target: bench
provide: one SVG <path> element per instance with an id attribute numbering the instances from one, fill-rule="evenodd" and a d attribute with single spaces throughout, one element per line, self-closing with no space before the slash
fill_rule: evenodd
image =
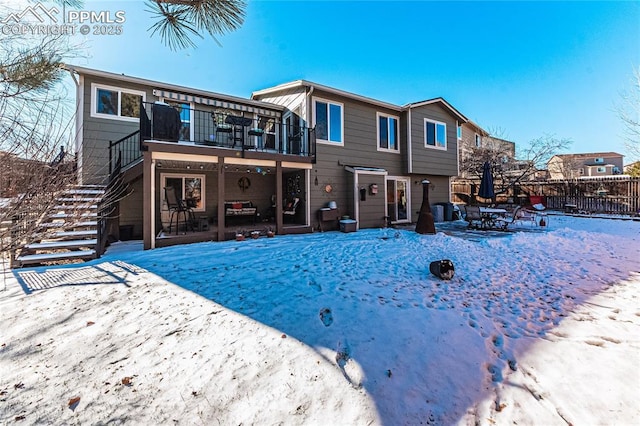
<path id="1" fill-rule="evenodd" d="M 229 201 L 224 203 L 225 214 L 225 218 L 250 218 L 255 224 L 255 220 L 257 211 L 257 207 L 255 207 L 251 201 Z"/>

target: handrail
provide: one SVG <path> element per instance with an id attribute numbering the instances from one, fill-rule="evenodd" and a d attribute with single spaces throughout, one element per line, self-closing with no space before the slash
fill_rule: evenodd
<path id="1" fill-rule="evenodd" d="M 112 175 L 114 168 L 114 159 L 121 155 L 120 164 L 120 168 L 124 168 L 140 159 L 142 157 L 142 153 L 140 150 L 140 130 L 136 130 L 128 135 L 116 141 L 109 141 L 109 174 Z"/>

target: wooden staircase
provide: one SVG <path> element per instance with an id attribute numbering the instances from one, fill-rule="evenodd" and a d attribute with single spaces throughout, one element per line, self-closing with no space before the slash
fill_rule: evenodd
<path id="1" fill-rule="evenodd" d="M 75 260 L 85 260 L 99 257 L 97 245 L 98 245 L 99 205 L 105 193 L 105 186 L 87 185 L 76 186 L 61 192 L 56 199 L 53 207 L 48 210 L 42 217 L 29 241 L 18 249 L 12 262 L 12 267 L 20 267 L 28 265 L 43 264 L 68 263 Z"/>

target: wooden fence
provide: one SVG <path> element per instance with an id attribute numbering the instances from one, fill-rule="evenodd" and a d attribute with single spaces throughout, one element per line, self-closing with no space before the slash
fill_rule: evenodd
<path id="1" fill-rule="evenodd" d="M 518 204 L 525 204 L 529 202 L 528 197 L 532 195 L 542 195 L 545 199 L 545 204 L 549 209 L 564 210 L 567 205 L 576 210 L 592 213 L 600 213 L 634 215 L 640 215 L 640 178 L 634 178 L 627 176 L 610 176 L 597 178 L 564 180 L 537 182 L 530 182 L 517 186 L 515 192 L 511 189 L 508 193 L 499 196 L 496 202 L 514 202 Z M 452 203 L 468 203 L 471 197 L 472 182 L 453 182 L 452 187 Z M 479 188 L 479 182 L 474 187 Z"/>

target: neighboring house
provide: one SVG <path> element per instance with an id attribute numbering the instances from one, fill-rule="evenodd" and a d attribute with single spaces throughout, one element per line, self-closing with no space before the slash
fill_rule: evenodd
<path id="1" fill-rule="evenodd" d="M 465 123 L 461 123 L 458 128 L 457 131 L 460 153 L 461 157 L 472 152 L 476 148 L 483 148 L 483 138 L 491 136 L 490 134 L 473 121 L 470 120 Z"/>
<path id="2" fill-rule="evenodd" d="M 142 236 L 145 249 L 174 244 L 180 239 L 165 239 L 170 213 L 163 188 L 174 187 L 179 197 L 190 200 L 196 219 L 213 221 L 213 239 L 225 240 L 238 217 L 229 216 L 230 202 L 250 201 L 233 207 L 238 213 L 257 211 L 257 223 L 246 225 L 251 229 L 263 229 L 262 219 L 269 219 L 278 234 L 310 232 L 321 224 L 319 212 L 331 202 L 336 202 L 340 215 L 348 215 L 357 221 L 360 228 L 415 221 L 422 201 L 422 179 L 430 179 L 431 203 L 450 201 L 449 180 L 457 174 L 458 162 L 457 128 L 468 120 L 442 98 L 399 106 L 305 81 L 297 81 L 256 92 L 248 99 L 75 66 L 67 66 L 77 85 L 78 112 L 76 124 L 79 180 L 83 183 L 104 183 L 121 157 L 122 173 L 132 193 L 119 202 L 119 225 L 133 227 L 133 236 Z M 187 241 L 198 240 L 193 234 Z"/>
<path id="3" fill-rule="evenodd" d="M 600 153 L 567 154 L 555 155 L 548 161 L 547 166 L 549 179 L 575 179 L 583 177 L 588 177 L 609 176 L 622 174 L 623 170 L 623 155 L 613 152 L 598 152 Z"/>

